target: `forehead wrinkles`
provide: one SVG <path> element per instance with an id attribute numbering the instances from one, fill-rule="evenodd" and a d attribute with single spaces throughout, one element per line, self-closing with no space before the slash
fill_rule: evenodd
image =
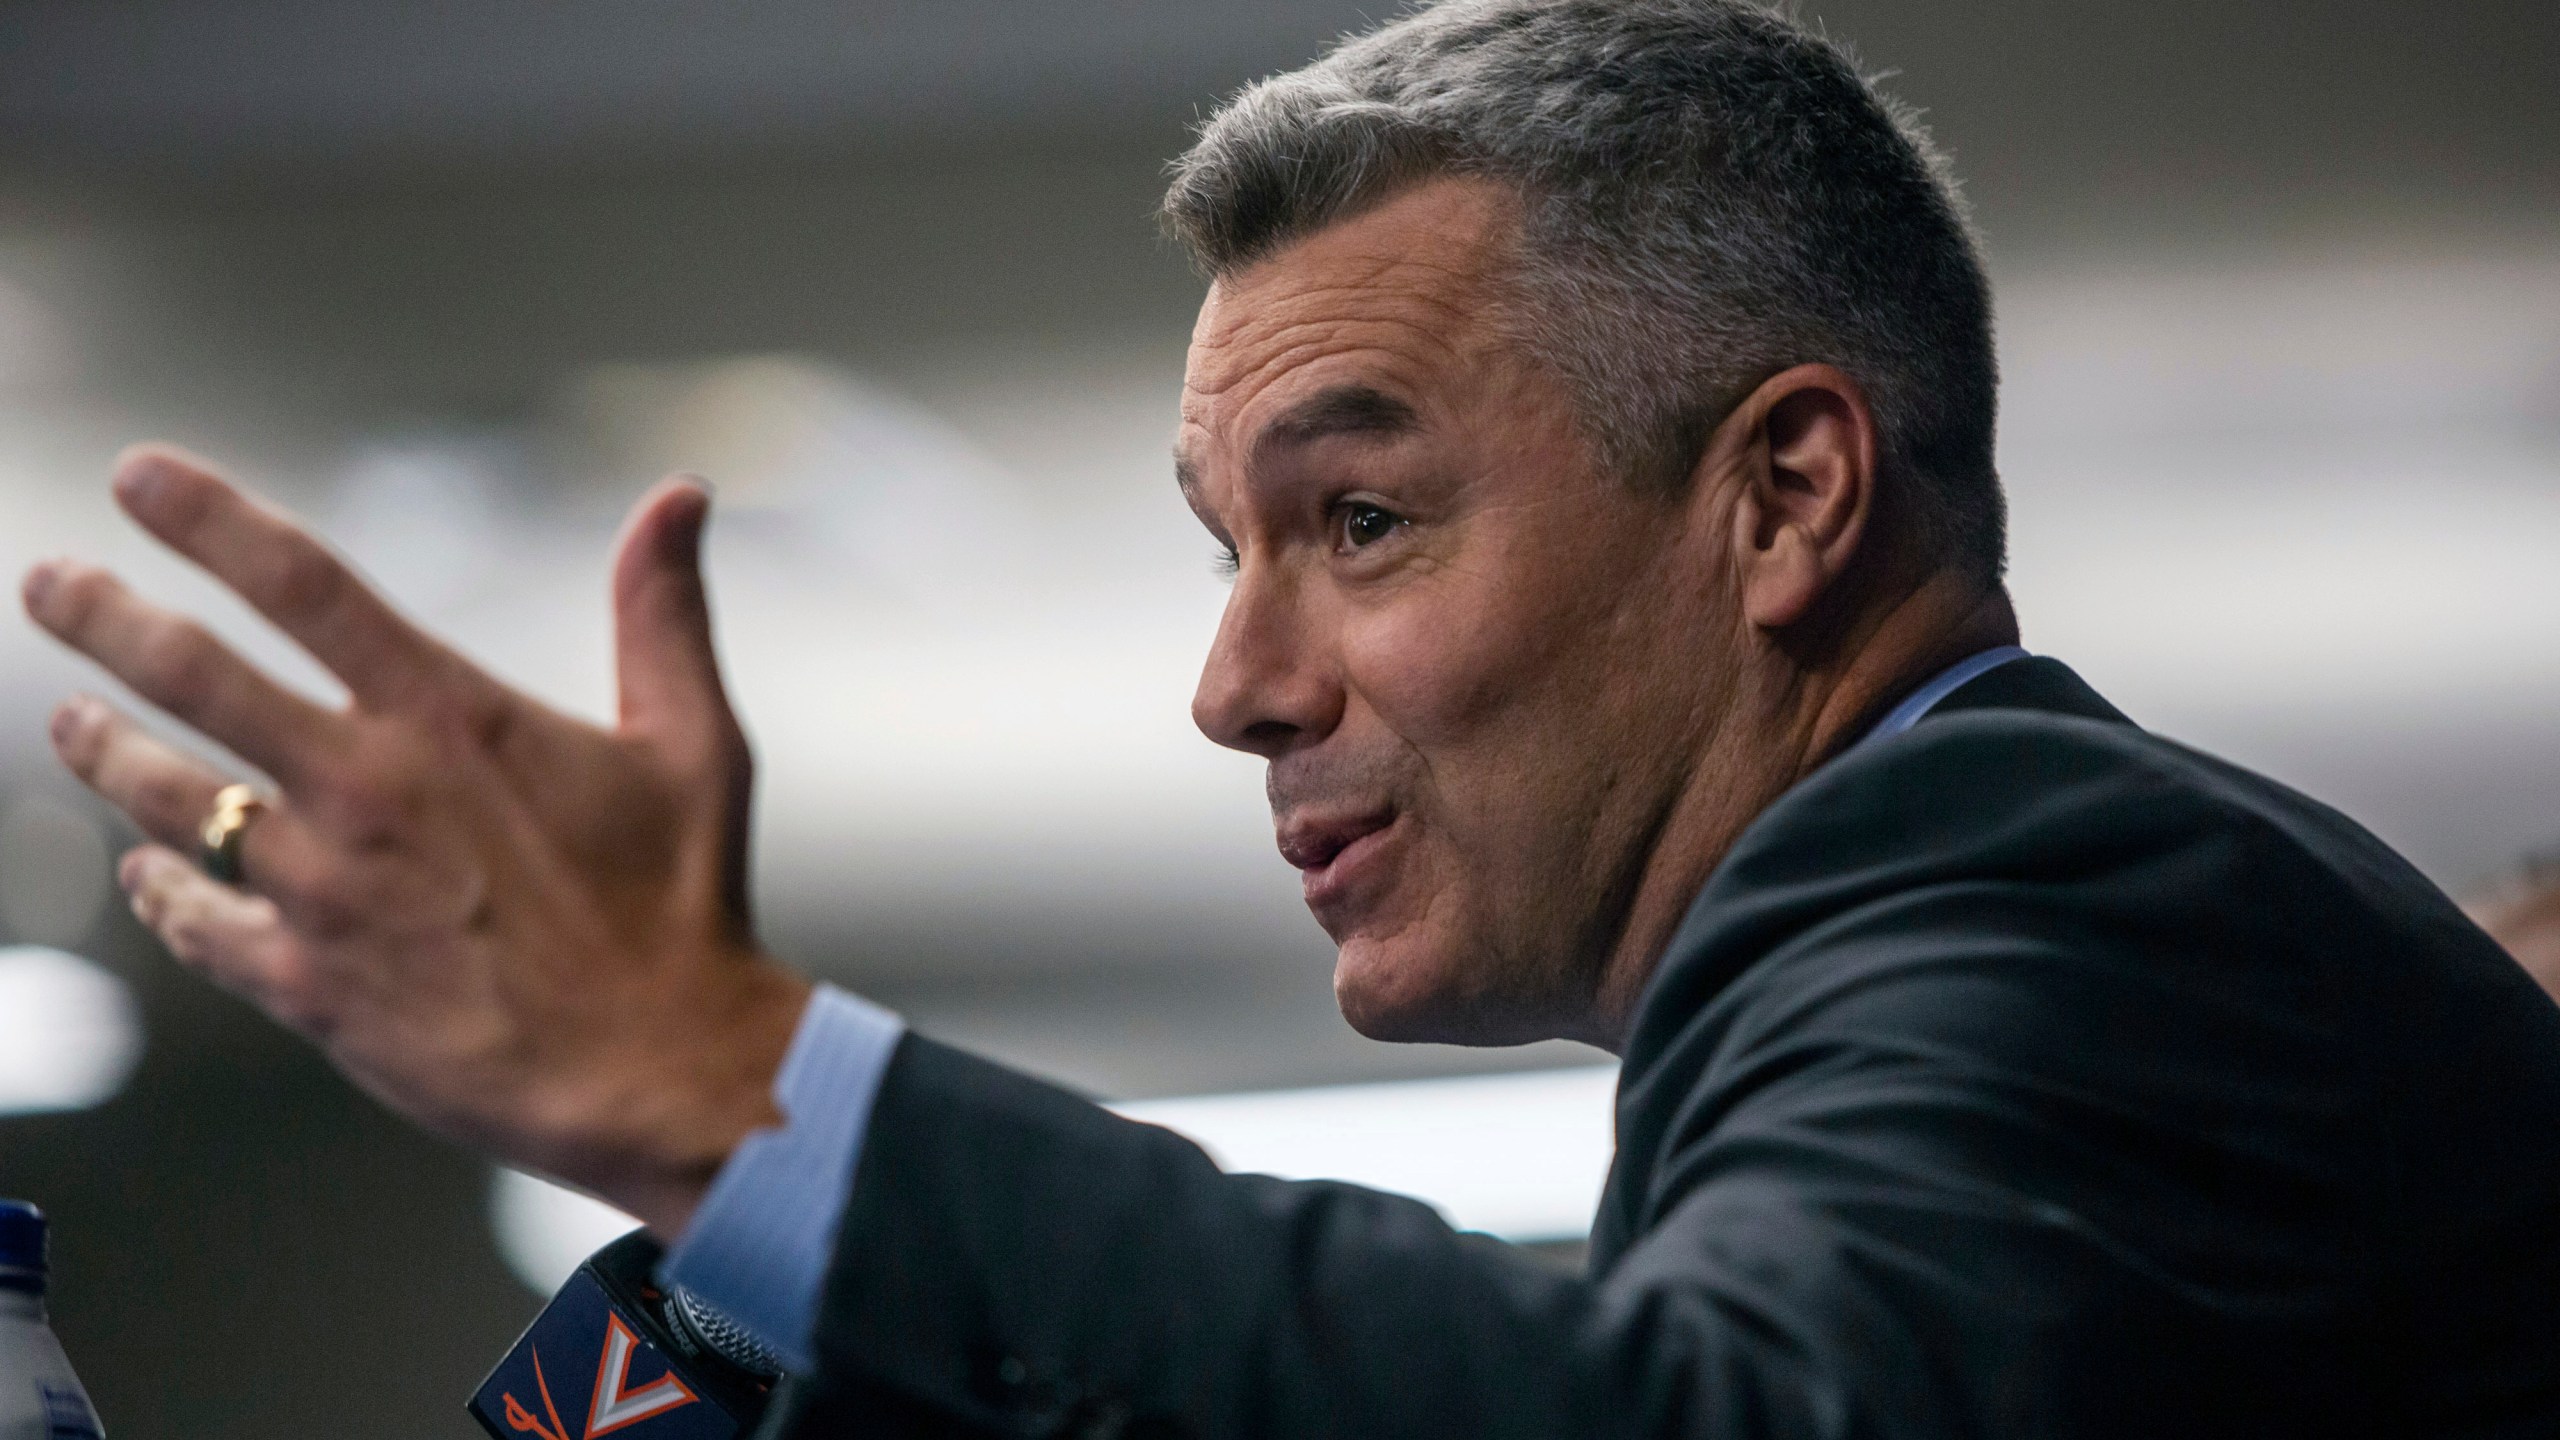
<path id="1" fill-rule="evenodd" d="M 1405 258 L 1378 258 L 1357 273 L 1332 275 L 1294 286 L 1251 285 L 1214 296 L 1185 377 L 1185 416 L 1201 424 L 1250 402 L 1286 373 L 1319 361 L 1338 359 L 1370 365 L 1379 377 L 1430 390 L 1479 369 L 1499 335 L 1486 321 L 1482 278 L 1466 269 Z"/>

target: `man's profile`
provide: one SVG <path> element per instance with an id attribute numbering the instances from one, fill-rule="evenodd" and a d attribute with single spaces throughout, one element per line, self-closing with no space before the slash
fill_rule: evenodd
<path id="1" fill-rule="evenodd" d="M 276 782 L 257 797 L 96 699 L 67 701 L 53 723 L 64 762 L 156 837 L 121 868 L 137 910 L 178 956 L 313 1038 L 349 1076 L 422 1124 L 620 1203 L 673 1244 L 669 1272 L 769 1342 L 796 1374 L 770 1433 L 1627 1436 L 2515 1436 L 2559 1434 L 2560 1008 L 2417 872 L 2331 809 L 2142 730 L 2056 660 L 2026 655 L 2005 589 L 1989 293 L 1951 176 L 1924 134 L 1823 38 L 1743 0 L 1451 0 L 1238 95 L 1176 165 L 1165 218 L 1210 278 L 1185 372 L 1175 450 L 1179 493 L 1226 554 L 1234 586 L 1193 705 L 1209 738 L 1266 760 L 1277 842 L 1331 938 L 1344 1016 L 1374 1038 L 1496 1044 L 1571 1036 L 1622 1056 L 1617 1155 L 1584 1275 L 1561 1274 L 1391 1195 L 1219 1173 L 1192 1145 L 915 1034 L 875 1006 L 796 976 L 761 950 L 745 902 L 749 752 L 721 685 L 697 558 L 708 496 L 672 481 L 634 511 L 613 578 L 621 713 L 600 729 L 514 694 L 399 617 L 304 530 L 173 450 L 129 453 L 115 493 L 139 524 L 222 579 L 347 683 L 346 707 L 315 705 L 95 567 L 53 561 L 26 581 L 36 621 Z"/>

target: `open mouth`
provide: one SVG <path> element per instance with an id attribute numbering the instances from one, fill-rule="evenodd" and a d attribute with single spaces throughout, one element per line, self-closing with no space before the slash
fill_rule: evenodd
<path id="1" fill-rule="evenodd" d="M 1346 893 L 1374 855 L 1381 851 L 1397 825 L 1398 814 L 1390 809 L 1359 816 L 1312 820 L 1292 820 L 1281 827 L 1277 839 L 1283 857 L 1301 871 L 1305 898 L 1310 907 L 1320 907 Z"/>

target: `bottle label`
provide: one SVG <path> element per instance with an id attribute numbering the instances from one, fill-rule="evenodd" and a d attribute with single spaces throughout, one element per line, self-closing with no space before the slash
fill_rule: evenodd
<path id="1" fill-rule="evenodd" d="M 46 1415 L 48 1440 L 103 1440 L 102 1426 L 87 1397 L 78 1389 L 66 1389 L 40 1383 L 38 1387 Z"/>

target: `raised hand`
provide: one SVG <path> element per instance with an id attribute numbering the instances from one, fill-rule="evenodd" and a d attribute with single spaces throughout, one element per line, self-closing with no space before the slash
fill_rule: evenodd
<path id="1" fill-rule="evenodd" d="M 224 582 L 346 683 L 349 703 L 332 710 L 279 685 L 192 620 L 144 601 L 108 571 L 58 559 L 28 573 L 23 599 L 34 620 L 161 708 L 265 773 L 278 787 L 239 838 L 240 885 L 220 884 L 196 865 L 199 831 L 230 777 L 160 742 L 103 700 L 75 696 L 54 712 L 51 739 L 65 764 L 155 839 L 124 857 L 118 874 L 139 915 L 178 957 L 316 1042 L 354 1081 L 427 1128 L 594 1192 L 674 1235 L 739 1137 L 777 1119 L 768 1092 L 809 987 L 757 949 L 745 900 L 751 758 L 719 676 L 698 556 L 709 497 L 681 480 L 661 484 L 635 507 L 620 542 L 612 584 L 621 713 L 609 731 L 564 715 L 504 686 L 405 620 L 313 536 L 180 452 L 142 446 L 119 461 L 113 494 L 141 527 Z"/>

